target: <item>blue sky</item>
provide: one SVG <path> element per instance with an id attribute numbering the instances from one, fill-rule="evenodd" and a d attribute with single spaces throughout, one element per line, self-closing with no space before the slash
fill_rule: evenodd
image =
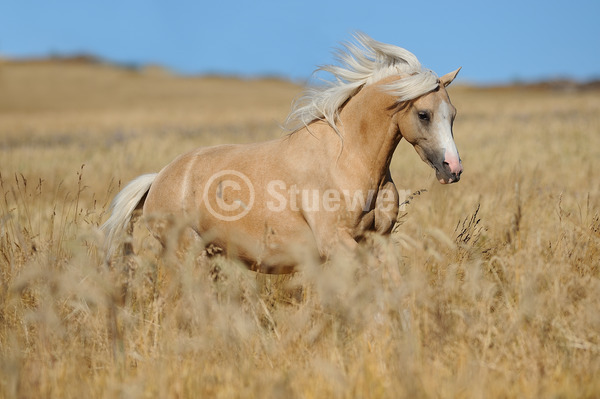
<path id="1" fill-rule="evenodd" d="M 317 65 L 332 62 L 330 51 L 338 42 L 350 39 L 353 31 L 360 30 L 378 40 L 398 45 L 412 51 L 424 65 L 441 75 L 462 66 L 461 81 L 485 84 L 567 77 L 583 80 L 600 77 L 600 0 L 548 1 L 505 0 L 501 1 L 373 1 L 363 0 L 327 1 L 323 0 L 283 1 L 229 1 L 105 0 L 101 1 L 67 0 L 42 1 L 26 0 L 0 0 L 0 57 L 19 57 L 58 54 L 91 53 L 111 61 L 133 64 L 158 63 L 182 74 L 219 73 L 248 76 L 273 75 L 301 80 L 308 78 Z"/>

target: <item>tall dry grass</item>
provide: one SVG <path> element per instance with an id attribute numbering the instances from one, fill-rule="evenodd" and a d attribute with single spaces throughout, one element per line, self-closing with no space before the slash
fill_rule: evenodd
<path id="1" fill-rule="evenodd" d="M 202 257 L 202 248 L 191 248 L 182 260 L 169 251 L 157 258 L 153 241 L 139 230 L 135 240 L 140 255 L 117 261 L 113 269 L 105 268 L 98 225 L 106 218 L 107 205 L 122 183 L 139 174 L 158 170 L 181 152 L 202 145 L 274 138 L 298 87 L 276 82 L 186 79 L 86 65 L 0 65 L 0 396 L 9 397 L 599 397 L 600 393 L 600 98 L 597 92 L 559 92 L 518 89 L 500 91 L 455 87 L 450 94 L 459 111 L 454 134 L 466 168 L 462 181 L 454 186 L 440 186 L 409 145 L 401 142 L 391 170 L 399 188 L 414 191 L 390 239 L 372 236 L 356 255 L 335 259 L 324 265 L 306 265 L 294 276 L 255 275 L 231 259 Z M 34 79 L 41 87 L 18 90 Z"/>

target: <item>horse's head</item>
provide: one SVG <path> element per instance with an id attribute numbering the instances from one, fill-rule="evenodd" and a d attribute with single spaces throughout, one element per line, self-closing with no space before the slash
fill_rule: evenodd
<path id="1" fill-rule="evenodd" d="M 398 120 L 398 126 L 401 134 L 408 142 L 412 144 L 422 160 L 430 165 L 435 169 L 437 178 L 441 184 L 453 183 L 459 181 L 463 169 L 459 155 L 454 141 L 452 128 L 457 109 L 451 104 L 446 88 L 451 83 L 459 72 L 460 68 L 455 71 L 447 74 L 439 79 L 440 85 L 437 89 L 413 100 L 408 103 Z"/>

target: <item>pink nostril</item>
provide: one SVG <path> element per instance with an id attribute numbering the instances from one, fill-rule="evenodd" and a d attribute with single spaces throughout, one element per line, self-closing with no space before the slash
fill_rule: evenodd
<path id="1" fill-rule="evenodd" d="M 462 173 L 463 169 L 461 163 L 458 159 L 454 159 L 450 158 L 449 160 L 445 161 L 444 160 L 444 164 L 449 171 L 454 174 L 459 175 Z"/>

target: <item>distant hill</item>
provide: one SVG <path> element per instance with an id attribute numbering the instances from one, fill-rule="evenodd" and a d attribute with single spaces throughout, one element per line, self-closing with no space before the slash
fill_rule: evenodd
<path id="1" fill-rule="evenodd" d="M 94 55 L 82 53 L 81 54 L 63 55 L 55 55 L 47 57 L 43 57 L 19 58 L 13 59 L 0 56 L 0 65 L 75 65 L 102 66 L 131 71 L 135 71 L 155 76 L 178 75 L 162 65 L 156 64 L 116 63 L 108 61 Z M 532 82 L 514 82 L 505 84 L 481 85 L 463 84 L 471 88 L 492 89 L 527 89 L 561 91 L 577 91 L 600 90 L 600 79 L 595 79 L 583 82 L 567 79 L 552 79 Z M 238 79 L 237 77 L 229 75 L 222 75 L 212 73 L 195 76 L 213 79 Z M 260 77 L 260 80 L 266 80 L 285 81 L 284 78 L 269 76 Z"/>
<path id="2" fill-rule="evenodd" d="M 111 133 L 118 132 L 151 131 L 158 132 L 172 129 L 196 131 L 214 130 L 216 126 L 227 126 L 228 131 L 237 131 L 242 126 L 268 126 L 260 131 L 266 132 L 278 127 L 285 119 L 292 102 L 301 92 L 301 87 L 289 81 L 271 78 L 249 79 L 215 76 L 179 76 L 160 66 L 148 65 L 140 66 L 111 64 L 92 56 L 80 55 L 76 56 L 0 61 L 0 142 L 20 141 L 19 136 L 26 132 L 32 141 L 43 142 L 48 134 L 53 137 L 76 132 L 102 131 Z"/>
<path id="3" fill-rule="evenodd" d="M 49 64 L 53 63 L 76 64 L 100 64 L 107 63 L 98 57 L 87 54 L 78 54 L 74 55 L 69 55 L 61 56 L 61 55 L 45 57 L 36 57 L 14 58 L 15 59 L 7 58 L 2 58 L 4 63 L 25 65 L 28 64 Z"/>
<path id="4" fill-rule="evenodd" d="M 558 91 L 577 91 L 600 90 L 600 80 L 592 80 L 584 82 L 578 82 L 574 80 L 566 79 L 557 79 L 553 80 L 545 80 L 528 83 L 515 83 L 504 85 L 493 86 L 494 88 L 521 89 L 543 90 Z"/>
<path id="5" fill-rule="evenodd" d="M 271 98 L 285 98 L 288 105 L 300 87 L 288 81 L 267 77 L 263 79 L 244 79 L 232 77 L 211 76 L 184 76 L 176 75 L 167 69 L 157 65 L 126 65 L 110 63 L 90 55 L 75 55 L 44 58 L 6 59 L 0 61 L 0 112 L 17 111 L 54 111 L 62 109 L 72 111 L 140 107 L 146 108 L 188 106 L 192 104 L 205 108 L 212 108 L 224 104 L 244 106 L 258 97 L 267 100 Z"/>

